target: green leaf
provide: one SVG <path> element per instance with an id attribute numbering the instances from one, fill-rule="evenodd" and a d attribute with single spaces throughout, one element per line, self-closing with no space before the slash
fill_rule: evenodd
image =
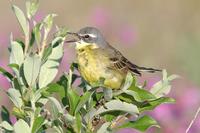
<path id="1" fill-rule="evenodd" d="M 38 48 L 40 48 L 41 38 L 41 32 L 40 31 L 42 27 L 42 23 L 38 23 L 34 26 L 33 31 L 34 37 L 38 46 Z"/>
<path id="2" fill-rule="evenodd" d="M 140 112 L 151 110 L 152 110 L 159 105 L 165 103 L 175 103 L 175 100 L 171 98 L 166 97 L 162 97 L 160 98 L 159 98 L 155 100 L 148 102 L 144 102 L 143 105 L 142 104 L 139 108 Z"/>
<path id="3" fill-rule="evenodd" d="M 82 119 L 80 114 L 78 112 L 75 117 L 76 117 L 75 121 L 75 123 L 74 127 L 75 125 L 74 129 L 76 133 L 81 133 L 81 129 L 82 125 L 80 124 L 82 124 L 81 119 Z"/>
<path id="4" fill-rule="evenodd" d="M 17 78 L 14 78 L 13 81 L 13 85 L 15 89 L 19 90 L 20 94 L 22 94 L 23 90 L 23 89 L 20 84 Z"/>
<path id="5" fill-rule="evenodd" d="M 12 82 L 13 76 L 13 75 L 4 69 L 5 68 L 0 67 L 0 74 L 1 74 L 8 78 L 10 82 L 11 80 Z"/>
<path id="6" fill-rule="evenodd" d="M 0 127 L 1 127 L 9 131 L 13 131 L 13 128 L 11 124 L 6 121 L 2 121 L 4 122 L 0 123 Z"/>
<path id="7" fill-rule="evenodd" d="M 29 41 L 30 49 L 32 47 L 35 41 L 35 36 L 33 30 L 31 33 L 30 43 Z"/>
<path id="8" fill-rule="evenodd" d="M 24 75 L 27 82 L 29 86 L 30 86 L 34 85 L 38 76 L 40 69 L 41 61 L 38 55 L 34 54 L 36 55 L 31 55 L 26 58 L 24 62 Z"/>
<path id="9" fill-rule="evenodd" d="M 55 77 L 56 76 L 58 71 L 58 67 L 60 63 L 61 59 L 63 55 L 63 38 L 57 38 L 53 40 L 52 44 L 53 48 L 51 53 L 48 57 L 48 59 L 41 67 L 40 73 L 39 76 L 39 87 L 42 88 L 46 86 L 51 82 L 52 82 Z M 55 44 L 59 44 L 57 45 L 55 47 Z"/>
<path id="10" fill-rule="evenodd" d="M 51 45 L 45 49 L 42 57 L 42 61 L 45 62 L 46 62 L 49 56 L 51 55 L 53 47 Z"/>
<path id="11" fill-rule="evenodd" d="M 9 111 L 7 110 L 5 106 L 2 106 L 1 109 L 1 119 L 2 121 L 6 121 L 10 124 L 11 124 Z"/>
<path id="12" fill-rule="evenodd" d="M 45 119 L 41 116 L 39 117 L 37 117 L 34 121 L 32 129 L 32 133 L 38 133 L 38 132 L 44 123 Z"/>
<path id="13" fill-rule="evenodd" d="M 21 27 L 26 37 L 27 35 L 28 37 L 29 30 L 29 26 L 26 18 L 22 10 L 16 6 L 14 5 L 13 4 L 12 8 L 14 12 Z"/>
<path id="14" fill-rule="evenodd" d="M 69 89 L 67 94 L 69 102 L 70 110 L 70 114 L 72 114 L 72 116 L 75 112 L 77 106 L 80 100 L 80 96 L 72 89 Z"/>
<path id="15" fill-rule="evenodd" d="M 105 106 L 106 107 L 102 106 L 97 110 L 95 115 L 96 115 L 112 111 L 120 111 L 128 113 L 134 115 L 139 113 L 139 111 L 137 107 L 136 105 L 135 107 L 135 105 L 124 102 L 117 100 L 112 100 L 110 101 L 106 103 L 105 102 Z"/>
<path id="16" fill-rule="evenodd" d="M 11 42 L 10 46 L 11 44 L 10 59 L 10 64 L 16 64 L 20 66 L 18 67 L 20 67 L 24 60 L 24 56 L 23 49 L 20 43 L 19 43 L 15 41 L 11 41 L 10 44 Z"/>
<path id="17" fill-rule="evenodd" d="M 93 90 L 93 92 L 87 91 L 87 92 L 82 95 L 84 96 L 81 96 L 81 97 L 75 111 L 75 113 L 79 112 L 80 109 L 84 106 L 86 102 L 88 102 L 94 92 Z"/>
<path id="18" fill-rule="evenodd" d="M 14 63 L 10 64 L 8 64 L 9 67 L 13 69 L 19 70 L 19 65 Z"/>
<path id="19" fill-rule="evenodd" d="M 39 5 L 39 0 L 27 0 L 26 3 L 27 15 L 30 20 L 33 16 L 34 16 L 38 9 Z"/>
<path id="20" fill-rule="evenodd" d="M 47 86 L 47 90 L 45 90 L 51 94 L 56 93 L 60 94 L 59 95 L 60 100 L 61 99 L 65 97 L 65 92 L 64 87 L 56 83 L 52 83 L 54 84 L 50 84 Z"/>
<path id="21" fill-rule="evenodd" d="M 12 112 L 12 114 L 18 118 L 20 118 L 25 119 L 25 118 L 27 115 L 24 110 L 20 109 L 22 108 L 13 107 Z"/>
<path id="22" fill-rule="evenodd" d="M 141 117 L 135 121 L 130 121 L 126 123 L 125 123 L 119 127 L 117 128 L 133 128 L 138 130 L 142 132 L 144 132 L 149 128 L 153 126 L 158 127 L 160 127 L 158 124 L 152 117 L 146 115 L 142 117 Z"/>
<path id="23" fill-rule="evenodd" d="M 167 77 L 167 73 L 166 70 L 163 70 L 163 80 L 160 81 L 153 85 L 153 86 L 150 91 L 150 92 L 156 96 L 158 98 L 162 97 L 166 95 L 170 92 L 171 88 L 170 82 L 175 79 L 179 77 L 180 76 L 174 75 L 170 75 L 172 76 Z"/>
<path id="24" fill-rule="evenodd" d="M 136 101 L 141 102 L 152 100 L 156 99 L 156 97 L 154 95 L 147 91 L 143 89 L 137 88 L 139 87 L 134 87 L 134 89 L 130 90 L 125 90 L 124 92 L 129 95 L 133 96 Z"/>
<path id="25" fill-rule="evenodd" d="M 58 100 L 53 97 L 49 97 L 48 99 L 49 99 L 52 112 L 53 118 L 56 119 L 58 118 L 60 114 L 63 114 L 63 110 Z"/>
<path id="26" fill-rule="evenodd" d="M 111 122 L 105 122 L 97 131 L 97 133 L 110 133 L 113 132 L 108 129 L 111 124 Z"/>
<path id="27" fill-rule="evenodd" d="M 18 92 L 20 91 L 12 88 L 10 88 L 7 92 L 7 93 L 9 97 L 16 107 L 21 108 L 23 104 L 23 103 L 20 92 Z"/>
<path id="28" fill-rule="evenodd" d="M 31 130 L 29 126 L 24 120 L 20 119 L 14 124 L 14 132 L 17 133 L 31 133 Z"/>

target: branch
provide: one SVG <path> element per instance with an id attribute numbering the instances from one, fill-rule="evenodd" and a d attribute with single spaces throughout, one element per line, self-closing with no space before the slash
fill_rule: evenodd
<path id="1" fill-rule="evenodd" d="M 195 116 L 194 117 L 190 123 L 187 129 L 186 128 L 186 133 L 188 133 L 193 124 L 197 117 L 200 111 L 200 106 L 196 112 Z"/>

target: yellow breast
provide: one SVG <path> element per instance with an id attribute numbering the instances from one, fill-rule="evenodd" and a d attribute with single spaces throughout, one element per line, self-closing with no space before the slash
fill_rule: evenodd
<path id="1" fill-rule="evenodd" d="M 123 73 L 117 70 L 109 68 L 110 67 L 110 63 L 109 58 L 105 53 L 103 53 L 96 49 L 95 51 L 92 47 L 93 46 L 88 46 L 78 49 L 77 50 L 77 61 L 79 65 L 79 70 L 82 77 L 90 84 L 94 86 L 95 86 L 99 83 L 101 79 L 105 79 L 103 83 L 103 86 L 107 88 L 115 89 L 119 89 L 123 83 L 125 78 L 126 74 Z"/>

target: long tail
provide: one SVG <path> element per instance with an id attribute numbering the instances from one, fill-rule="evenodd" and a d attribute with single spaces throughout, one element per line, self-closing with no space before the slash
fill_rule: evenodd
<path id="1" fill-rule="evenodd" d="M 141 67 L 137 66 L 137 69 L 139 69 L 139 71 L 144 72 L 142 71 L 147 72 L 154 73 L 155 72 L 159 72 L 163 70 L 151 68 Z"/>
<path id="2" fill-rule="evenodd" d="M 163 70 L 151 68 L 141 67 L 134 64 L 130 62 L 126 62 L 129 64 L 129 70 L 130 70 L 137 75 L 141 76 L 142 75 L 141 72 L 148 72 L 152 73 L 156 72 L 160 72 Z"/>

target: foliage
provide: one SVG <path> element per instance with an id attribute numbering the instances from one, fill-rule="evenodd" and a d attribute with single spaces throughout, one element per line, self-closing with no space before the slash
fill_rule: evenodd
<path id="1" fill-rule="evenodd" d="M 99 133 L 115 131 L 121 128 L 134 128 L 140 131 L 144 132 L 150 127 L 154 126 L 159 127 L 158 123 L 151 117 L 143 114 L 145 112 L 151 110 L 163 103 L 173 103 L 174 99 L 165 96 L 170 92 L 170 81 L 176 78 L 178 76 L 174 75 L 167 77 L 167 72 L 163 70 L 163 79 L 154 85 L 150 91 L 147 90 L 137 84 L 136 79 L 132 74 L 128 73 L 124 86 L 119 90 L 115 91 L 109 90 L 103 92 L 101 88 L 89 86 L 83 79 L 80 85 L 75 85 L 74 80 L 80 80 L 80 76 L 75 74 L 74 72 L 77 68 L 77 64 L 73 63 L 68 73 L 62 75 L 57 82 L 53 82 L 58 70 L 59 65 L 63 55 L 63 45 L 67 34 L 67 30 L 57 28 L 57 31 L 54 37 L 50 39 L 49 34 L 53 26 L 53 18 L 57 15 L 53 14 L 47 15 L 42 21 L 38 22 L 34 21 L 34 16 L 36 13 L 39 5 L 37 0 L 26 0 L 26 17 L 21 9 L 14 5 L 12 7 L 23 32 L 25 39 L 19 41 L 13 40 L 12 33 L 10 39 L 10 63 L 8 66 L 12 68 L 13 74 L 0 67 L 0 73 L 4 75 L 10 82 L 12 87 L 7 92 L 8 97 L 13 103 L 12 111 L 8 111 L 6 107 L 2 106 L 1 113 L 2 121 L 0 124 L 0 129 L 6 132 L 27 133 L 54 132 L 62 133 L 67 132 L 78 132 L 97 132 Z M 10 114 L 17 118 L 16 123 L 11 123 Z"/>

